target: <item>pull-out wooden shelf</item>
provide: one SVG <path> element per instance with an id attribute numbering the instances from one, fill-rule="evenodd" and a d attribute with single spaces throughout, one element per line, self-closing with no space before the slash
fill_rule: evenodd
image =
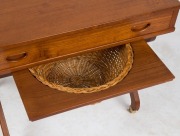
<path id="1" fill-rule="evenodd" d="M 127 93 L 129 93 L 141 89 L 165 82 L 173 80 L 174 76 L 171 73 L 156 55 L 146 43 L 145 41 L 138 41 L 140 42 L 135 42 L 131 44 L 133 48 L 134 52 L 134 61 L 133 68 L 125 79 L 121 82 L 115 86 L 103 91 L 95 93 L 89 94 L 72 94 L 59 91 L 50 88 L 44 85 L 40 82 L 27 70 L 20 71 L 13 74 L 16 83 L 18 88 L 25 107 L 30 120 L 33 121 L 59 113 L 73 109 L 79 107 L 90 104 L 110 98 Z"/>

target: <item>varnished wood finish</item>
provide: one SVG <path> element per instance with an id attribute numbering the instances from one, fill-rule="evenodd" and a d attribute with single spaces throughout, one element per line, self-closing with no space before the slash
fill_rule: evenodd
<path id="1" fill-rule="evenodd" d="M 175 8 L 173 11 L 173 15 L 171 20 L 170 27 L 176 26 L 175 25 L 179 11 L 179 8 Z"/>
<path id="2" fill-rule="evenodd" d="M 10 136 L 9 133 L 8 129 L 4 115 L 1 103 L 0 104 L 0 125 L 2 129 L 3 135 L 4 136 Z"/>
<path id="3" fill-rule="evenodd" d="M 49 37 L 57 35 L 62 35 L 66 33 L 73 32 L 80 30 L 85 30 L 86 28 L 90 28 L 117 21 L 122 21 L 126 20 L 131 19 L 137 16 L 147 15 L 155 12 L 174 8 L 179 7 L 179 2 L 176 0 L 136 0 L 132 1 L 128 0 L 67 0 L 53 0 L 53 2 L 49 1 L 39 0 L 17 0 L 11 1 L 5 0 L 7 1 L 1 1 L 0 8 L 0 16 L 1 20 L 0 25 L 0 36 L 1 34 L 0 43 L 0 47 L 13 45 L 23 43 L 23 42 L 34 41 L 38 39 Z"/>
<path id="4" fill-rule="evenodd" d="M 89 30 L 85 32 L 80 33 L 70 37 L 69 36 L 55 39 L 47 41 L 39 42 L 33 44 L 29 46 L 22 46 L 15 48 L 5 50 L 1 49 L 0 54 L 0 71 L 5 70 L 7 71 L 6 74 L 8 73 L 10 68 L 12 68 L 25 65 L 32 65 L 32 63 L 36 63 L 48 60 L 48 59 L 60 57 L 65 56 L 79 52 L 83 52 L 88 50 L 92 50 L 95 48 L 102 48 L 102 46 L 107 45 L 114 43 L 118 43 L 123 40 L 137 37 L 138 36 L 149 34 L 151 33 L 169 29 L 169 27 L 173 13 L 174 12 L 164 12 L 160 14 L 156 14 L 149 16 L 149 17 L 138 20 L 134 20 L 134 22 L 133 23 L 123 24 L 124 23 L 115 24 L 111 26 L 106 26 L 99 28 Z M 18 56 L 23 54 L 26 53 L 26 57 L 20 57 L 22 58 L 16 61 L 8 61 L 7 58 L 17 58 L 13 56 Z M 142 28 L 145 27 L 147 28 Z"/>
<path id="5" fill-rule="evenodd" d="M 20 1 L 15 0 L 14 2 L 2 1 L 0 6 L 1 12 L 0 16 L 1 20 L 0 25 L 0 75 L 4 75 L 16 71 L 31 67 L 38 64 L 43 63 L 84 52 L 88 52 L 93 50 L 97 50 L 130 42 L 153 37 L 166 33 L 174 31 L 174 26 L 180 6 L 179 2 L 175 0 L 139 0 L 133 1 L 125 0 L 121 1 L 117 0 L 90 0 L 76 1 L 72 0 L 68 1 L 63 0 L 61 1 L 56 0 L 51 2 L 41 0 L 25 1 L 20 0 Z M 9 61 L 9 58 L 16 58 L 16 61 Z M 21 55 L 18 61 L 16 57 Z M 22 56 L 26 53 L 26 57 Z"/>
<path id="6" fill-rule="evenodd" d="M 139 95 L 137 91 L 132 92 L 130 93 L 131 103 L 131 107 L 133 111 L 138 111 L 140 107 L 140 100 Z"/>
<path id="7" fill-rule="evenodd" d="M 175 30 L 175 24 L 180 6 L 179 2 L 176 0 L 96 0 L 55 0 L 51 1 L 37 0 L 15 0 L 11 1 L 5 0 L 0 3 L 0 77 L 5 76 L 17 71 L 14 76 L 16 82 L 24 104 L 30 120 L 36 120 L 75 108 L 107 99 L 113 97 L 127 93 L 131 93 L 131 106 L 133 110 L 138 110 L 140 105 L 138 94 L 136 90 L 172 80 L 174 77 L 171 73 L 154 53 L 147 45 L 145 41 L 135 42 L 139 40 L 152 38 Z M 135 53 L 134 65 L 128 76 L 119 84 L 107 90 L 98 93 L 88 94 L 71 94 L 57 91 L 42 84 L 34 78 L 26 68 L 56 60 L 95 50 L 98 50 L 128 43 L 132 42 Z M 4 136 L 9 136 L 9 134 L 1 106 L 0 104 L 0 120 Z"/>
<path id="8" fill-rule="evenodd" d="M 83 53 L 89 52 L 91 51 L 103 49 L 127 43 L 144 39 L 148 39 L 148 38 L 156 36 L 161 34 L 168 33 L 174 31 L 174 27 L 169 29 L 152 33 L 145 35 L 138 36 L 133 38 L 123 40 L 113 43 L 103 45 L 99 46 L 91 47 L 93 46 L 89 43 L 82 46 L 81 45 L 79 46 L 74 47 L 75 44 L 70 44 L 71 47 L 67 48 L 64 48 L 67 50 L 58 50 L 60 49 L 58 44 L 52 44 L 53 46 L 48 47 L 46 46 L 46 42 L 42 42 L 44 43 L 42 46 L 42 48 L 38 46 L 39 47 L 34 46 L 34 47 L 29 49 L 24 46 L 20 48 L 15 48 L 11 50 L 10 51 L 7 55 L 6 53 L 8 52 L 4 51 L 6 55 L 4 56 L 3 54 L 2 58 L 2 62 L 0 66 L 0 76 L 6 75 L 11 73 L 17 71 L 31 67 L 37 65 L 44 63 L 46 63 L 57 60 L 61 58 L 64 58 L 77 55 Z M 11 55 L 16 56 L 16 54 L 22 53 L 25 51 L 27 51 L 29 55 L 28 56 L 26 59 L 22 59 L 22 60 L 15 63 L 10 63 L 6 61 L 7 56 Z M 61 52 L 64 52 L 65 54 L 66 55 L 62 55 Z M 5 69 L 2 69 L 1 66 L 6 67 Z M 84 50 L 81 51 L 82 47 Z M 44 44 L 45 47 L 43 47 Z M 2 52 L 0 52 L 0 53 L 4 53 Z M 67 46 L 62 46 L 65 47 Z M 39 55 L 38 53 L 39 51 Z"/>
<path id="9" fill-rule="evenodd" d="M 133 68 L 125 79 L 121 82 L 115 86 L 101 92 L 89 94 L 72 94 L 59 91 L 50 88 L 46 86 L 41 83 L 31 75 L 31 73 L 27 70 L 16 72 L 13 75 L 22 99 L 28 115 L 30 120 L 34 121 L 48 116 L 62 112 L 79 107 L 90 104 L 110 98 L 127 93 L 131 93 L 131 92 L 158 84 L 172 80 L 175 77 L 171 73 L 145 42 L 146 41 L 133 42 L 132 45 L 134 52 L 134 61 Z"/>

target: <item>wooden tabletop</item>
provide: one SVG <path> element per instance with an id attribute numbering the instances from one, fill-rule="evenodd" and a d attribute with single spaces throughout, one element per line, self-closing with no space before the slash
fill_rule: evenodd
<path id="1" fill-rule="evenodd" d="M 21 43 L 48 37 L 62 34 L 96 26 L 112 22 L 119 21 L 136 16 L 143 14 L 147 14 L 159 10 L 175 7 L 179 5 L 179 2 L 176 0 L 52 0 L 54 1 L 48 0 L 4 0 L 0 2 L 0 47 Z"/>

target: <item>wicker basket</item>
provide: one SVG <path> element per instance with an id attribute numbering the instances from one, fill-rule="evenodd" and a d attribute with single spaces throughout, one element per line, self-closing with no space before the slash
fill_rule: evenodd
<path id="1" fill-rule="evenodd" d="M 132 66 L 133 60 L 133 52 L 131 47 L 130 44 L 120 46 L 107 49 L 93 52 L 74 57 L 42 65 L 29 69 L 32 74 L 40 81 L 44 84 L 47 85 L 52 88 L 67 92 L 74 93 L 91 93 L 101 91 L 113 86 L 122 80 L 128 73 Z"/>

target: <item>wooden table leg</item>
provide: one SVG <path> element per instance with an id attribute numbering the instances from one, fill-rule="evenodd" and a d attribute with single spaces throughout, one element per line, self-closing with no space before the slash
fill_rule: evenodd
<path id="1" fill-rule="evenodd" d="M 6 136 L 10 136 L 9 133 L 8 129 L 4 115 L 1 103 L 0 104 L 0 125 L 2 129 L 3 135 Z"/>
<path id="2" fill-rule="evenodd" d="M 138 91 L 134 91 L 136 92 L 131 92 L 130 94 L 131 100 L 131 104 L 129 110 L 132 114 L 133 113 L 139 110 L 140 106 L 140 101 Z"/>

